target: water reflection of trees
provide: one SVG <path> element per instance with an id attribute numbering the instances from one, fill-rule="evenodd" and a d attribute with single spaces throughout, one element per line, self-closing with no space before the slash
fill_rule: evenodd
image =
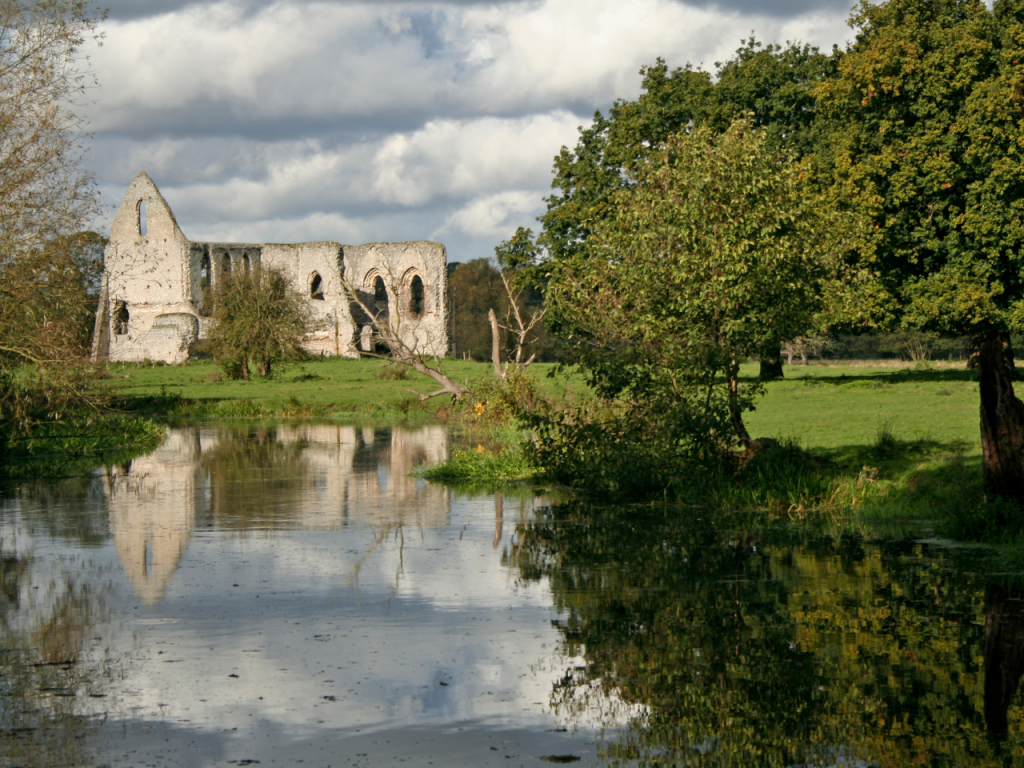
<path id="1" fill-rule="evenodd" d="M 857 539 L 767 542 L 682 518 L 679 514 L 563 509 L 549 510 L 520 532 L 519 564 L 523 578 L 549 578 L 557 607 L 567 615 L 560 627 L 568 655 L 584 656 L 586 667 L 568 671 L 552 692 L 553 705 L 570 720 L 584 715 L 592 698 L 620 700 L 633 709 L 628 729 L 606 755 L 612 764 L 783 766 L 833 764 L 843 756 L 881 765 L 1003 765 L 1023 734 L 1021 707 L 1010 702 L 1024 661 L 1024 613 L 990 588 L 986 609 L 986 580 L 971 576 L 921 543 L 868 544 Z M 993 613 L 1000 615 L 1002 636 L 993 639 Z M 990 641 L 984 642 L 987 609 Z"/>
<path id="2" fill-rule="evenodd" d="M 4 527 L 9 542 L 0 541 L 0 698 L 0 731 L 2 738 L 0 761 L 3 765 L 48 766 L 87 765 L 85 734 L 97 709 L 92 702 L 105 698 L 108 671 L 106 655 L 94 659 L 85 646 L 96 625 L 107 620 L 103 585 L 91 575 L 69 567 L 45 568 L 30 554 L 11 547 L 11 527 Z"/>

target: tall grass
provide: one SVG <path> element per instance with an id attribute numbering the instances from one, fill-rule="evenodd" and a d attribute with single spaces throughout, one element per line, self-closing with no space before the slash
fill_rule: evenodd
<path id="1" fill-rule="evenodd" d="M 539 470 L 529 459 L 520 444 L 495 453 L 482 449 L 463 449 L 455 448 L 448 459 L 420 470 L 419 475 L 430 480 L 447 481 L 515 481 L 528 480 L 537 476 Z"/>

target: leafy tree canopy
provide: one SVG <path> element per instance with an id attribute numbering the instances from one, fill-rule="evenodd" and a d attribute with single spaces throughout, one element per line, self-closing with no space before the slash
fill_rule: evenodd
<path id="1" fill-rule="evenodd" d="M 667 139 L 665 149 L 635 170 L 635 183 L 612 194 L 606 216 L 594 222 L 588 249 L 561 258 L 553 268 L 546 298 L 565 329 L 581 341 L 581 361 L 598 395 L 626 403 L 629 417 L 648 424 L 652 418 L 677 424 L 681 431 L 669 443 L 689 445 L 692 456 L 749 439 L 741 418 L 759 387 L 739 388 L 738 364 L 768 340 L 794 336 L 804 331 L 821 305 L 822 287 L 839 267 L 841 251 L 851 243 L 842 222 L 811 187 L 798 164 L 781 159 L 765 133 L 740 120 L 719 136 L 706 127 Z"/>
<path id="2" fill-rule="evenodd" d="M 728 62 L 716 64 L 716 76 L 690 65 L 672 70 L 659 58 L 653 66 L 642 68 L 643 92 L 636 101 L 619 100 L 606 115 L 596 112 L 592 125 L 581 130 L 576 149 L 563 148 L 555 158 L 553 187 L 559 191 L 549 198 L 539 242 L 555 260 L 585 247 L 592 223 L 603 216 L 612 192 L 630 184 L 636 169 L 671 136 L 703 126 L 715 132 L 724 132 L 736 118 L 748 117 L 754 127 L 765 129 L 769 146 L 796 156 L 807 155 L 816 145 L 814 86 L 833 73 L 841 56 L 837 48 L 826 54 L 811 46 L 795 44 L 765 46 L 751 36 Z"/>
<path id="3" fill-rule="evenodd" d="M 1024 168 L 1019 157 L 1024 143 L 1024 3 L 1000 0 L 990 12 L 980 0 L 892 0 L 882 5 L 862 4 L 851 18 L 858 38 L 840 64 L 837 76 L 819 85 L 819 106 L 834 135 L 837 200 L 870 216 L 874 228 L 866 257 L 875 264 L 897 304 L 896 315 L 910 326 L 957 336 L 1024 328 L 1024 254 Z"/>

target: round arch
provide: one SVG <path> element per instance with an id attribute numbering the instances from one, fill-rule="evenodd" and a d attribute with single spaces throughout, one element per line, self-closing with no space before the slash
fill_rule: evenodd
<path id="1" fill-rule="evenodd" d="M 308 283 L 309 287 L 309 298 L 313 300 L 323 301 L 325 300 L 324 289 L 324 283 L 323 279 L 319 273 L 314 270 L 309 277 Z"/>

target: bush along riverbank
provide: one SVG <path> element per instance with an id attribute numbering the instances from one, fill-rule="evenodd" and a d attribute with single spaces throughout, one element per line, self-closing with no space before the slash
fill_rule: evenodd
<path id="1" fill-rule="evenodd" d="M 916 530 L 959 539 L 1001 543 L 1024 552 L 1024 517 L 1018 505 L 986 494 L 982 480 L 980 443 L 963 437 L 977 432 L 976 388 L 971 371 L 874 371 L 850 376 L 833 368 L 801 371 L 802 378 L 768 384 L 754 424 L 775 429 L 779 437 L 755 439 L 748 447 L 703 456 L 674 452 L 663 432 L 647 423 L 620 419 L 604 404 L 579 398 L 571 404 L 544 401 L 528 386 L 495 382 L 465 398 L 461 423 L 474 429 L 448 460 L 421 471 L 426 478 L 453 483 L 527 482 L 568 488 L 595 501 L 665 502 L 747 512 L 775 520 L 829 520 L 852 525 L 914 522 Z M 480 438 L 497 430 L 503 440 Z M 786 436 L 783 426 L 801 426 Z"/>

